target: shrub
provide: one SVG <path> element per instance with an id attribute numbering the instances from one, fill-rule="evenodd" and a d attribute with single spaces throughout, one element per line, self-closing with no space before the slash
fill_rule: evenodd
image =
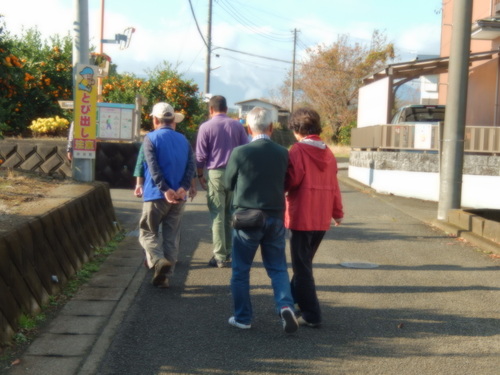
<path id="1" fill-rule="evenodd" d="M 33 121 L 29 127 L 35 136 L 45 135 L 48 136 L 65 136 L 69 127 L 69 122 L 67 119 L 56 116 L 55 117 L 45 118 L 39 118 Z"/>

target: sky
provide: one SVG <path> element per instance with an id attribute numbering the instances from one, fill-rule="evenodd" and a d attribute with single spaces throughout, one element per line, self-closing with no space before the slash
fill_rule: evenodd
<path id="1" fill-rule="evenodd" d="M 234 103 L 257 98 L 271 98 L 283 83 L 292 66 L 294 43 L 293 33 L 297 29 L 296 61 L 300 62 L 307 58 L 306 49 L 320 45 L 329 46 L 341 35 L 348 35 L 352 42 L 368 46 L 374 29 L 387 34 L 387 41 L 395 44 L 398 61 L 410 61 L 421 55 L 438 55 L 441 29 L 441 0 L 270 0 L 212 0 L 212 41 L 210 94 L 226 96 L 230 107 L 234 107 Z M 113 39 L 115 35 L 132 26 L 135 30 L 127 49 L 121 49 L 118 44 L 104 43 L 103 50 L 118 67 L 118 73 L 133 73 L 146 78 L 146 72 L 157 67 L 163 62 L 168 62 L 185 78 L 196 82 L 204 93 L 207 48 L 202 38 L 207 39 L 209 0 L 87 0 L 89 12 L 89 43 L 97 48 L 99 41 L 101 14 L 101 2 L 104 1 L 104 39 Z M 44 37 L 70 34 L 75 17 L 75 0 L 17 0 L 3 2 L 0 8 L 8 32 L 19 36 L 25 28 L 37 27 Z"/>

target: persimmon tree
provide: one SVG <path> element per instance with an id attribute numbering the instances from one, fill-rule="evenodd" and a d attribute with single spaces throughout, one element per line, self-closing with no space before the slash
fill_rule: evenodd
<path id="1" fill-rule="evenodd" d="M 112 74 L 103 80 L 103 98 L 105 102 L 126 103 L 133 104 L 135 100 L 136 95 L 140 95 L 146 99 L 147 104 L 143 107 L 141 117 L 143 130 L 152 130 L 152 120 L 150 117 L 152 106 L 159 101 L 166 102 L 172 105 L 175 111 L 183 113 L 186 117 L 182 122 L 178 124 L 176 129 L 180 132 L 184 134 L 191 140 L 194 136 L 200 123 L 205 120 L 206 109 L 203 103 L 197 86 L 193 81 L 183 78 L 182 75 L 167 62 L 163 62 L 153 69 L 146 72 L 148 77 L 144 79 L 138 77 L 134 74 Z"/>
<path id="2" fill-rule="evenodd" d="M 0 64 L 0 69 L 4 70 L 1 89 L 6 93 L 2 97 L 5 102 L 1 107 L 7 109 L 1 116 L 0 121 L 3 125 L 4 132 L 12 134 L 22 134 L 34 119 L 42 117 L 60 116 L 69 117 L 69 113 L 63 111 L 58 104 L 58 100 L 72 100 L 72 40 L 70 36 L 63 37 L 55 36 L 43 41 L 40 32 L 35 28 L 23 32 L 20 36 L 11 36 L 6 32 L 0 37 L 2 46 L 0 54 L 3 58 Z"/>

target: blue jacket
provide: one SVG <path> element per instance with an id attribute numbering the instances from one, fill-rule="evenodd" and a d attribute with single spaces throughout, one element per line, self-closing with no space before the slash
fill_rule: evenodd
<path id="1" fill-rule="evenodd" d="M 169 127 L 161 127 L 145 136 L 143 144 L 145 161 L 144 164 L 144 201 L 149 201 L 159 199 L 165 199 L 164 194 L 168 189 L 178 190 L 182 186 L 186 191 L 188 190 L 195 171 L 195 166 L 193 153 L 190 145 L 184 135 L 180 134 Z"/>

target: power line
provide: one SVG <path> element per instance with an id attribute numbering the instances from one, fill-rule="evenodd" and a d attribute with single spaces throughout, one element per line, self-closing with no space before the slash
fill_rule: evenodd
<path id="1" fill-rule="evenodd" d="M 274 58 L 255 54 L 246 52 L 218 46 L 218 47 L 214 48 L 212 51 L 216 49 L 222 49 L 228 51 L 242 54 L 250 56 L 269 60 L 274 61 L 281 62 L 289 64 L 293 64 L 293 62 L 291 61 Z M 307 66 L 321 70 L 333 71 L 343 73 L 352 73 L 349 71 L 338 69 L 334 69 L 326 67 L 311 65 L 313 64 L 302 63 L 296 62 L 296 65 Z"/>
<path id="2" fill-rule="evenodd" d="M 236 21 L 241 25 L 252 33 L 258 36 L 271 40 L 279 42 L 288 42 L 292 40 L 289 35 L 274 33 L 267 33 L 262 31 L 262 27 L 251 20 L 243 14 L 236 9 L 229 1 L 225 0 L 215 0 L 220 7 L 224 11 L 231 17 L 231 20 Z"/>
<path id="3" fill-rule="evenodd" d="M 190 6 L 194 21 L 195 21 L 196 26 L 201 38 L 203 41 L 205 45 L 208 49 L 208 45 L 201 31 L 195 14 L 192 4 L 191 0 L 189 0 L 189 2 Z"/>

